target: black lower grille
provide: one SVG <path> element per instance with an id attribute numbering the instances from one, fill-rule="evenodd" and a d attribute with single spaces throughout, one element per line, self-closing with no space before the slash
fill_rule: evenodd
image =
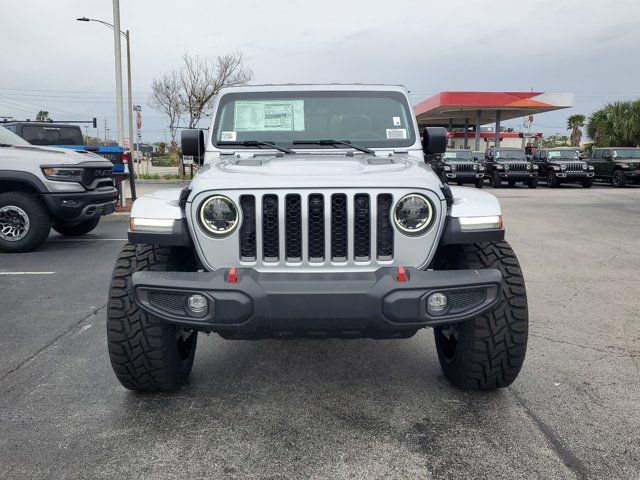
<path id="1" fill-rule="evenodd" d="M 320 194 L 311 194 L 308 200 L 308 231 L 309 253 L 309 261 L 314 262 L 319 262 L 324 260 L 325 244 L 324 211 L 324 197 Z"/>
<path id="2" fill-rule="evenodd" d="M 240 204 L 242 212 L 242 223 L 239 234 L 240 238 L 240 258 L 244 261 L 256 261 L 256 222 L 255 197 L 251 195 L 244 195 L 240 197 Z"/>
<path id="3" fill-rule="evenodd" d="M 334 194 L 331 198 L 331 256 L 333 261 L 346 261 L 348 256 L 348 239 L 347 198 L 345 194 Z"/>
<path id="4" fill-rule="evenodd" d="M 376 229 L 377 243 L 377 258 L 380 260 L 389 260 L 393 258 L 393 242 L 394 234 L 391 220 L 392 196 L 389 194 L 378 194 L 377 211 L 377 225 Z"/>
<path id="5" fill-rule="evenodd" d="M 263 199 L 262 224 L 263 236 L 263 259 L 266 261 L 277 261 L 279 258 L 279 238 L 278 215 L 278 197 L 275 195 L 265 195 Z"/>
<path id="6" fill-rule="evenodd" d="M 356 261 L 364 261 L 369 260 L 370 256 L 370 197 L 366 194 L 357 194 L 354 198 L 354 256 Z"/>
<path id="7" fill-rule="evenodd" d="M 450 312 L 454 313 L 457 311 L 463 311 L 481 304 L 487 299 L 487 291 L 484 289 L 474 289 L 472 290 L 465 290 L 453 292 L 449 295 L 450 303 Z"/>
<path id="8" fill-rule="evenodd" d="M 285 257 L 287 261 L 302 261 L 302 245 L 301 206 L 301 199 L 300 195 L 294 194 L 290 194 L 285 197 Z"/>
<path id="9" fill-rule="evenodd" d="M 184 312 L 185 308 L 185 294 L 177 294 L 151 291 L 149 295 L 149 302 L 153 305 L 161 309 L 176 312 Z"/>

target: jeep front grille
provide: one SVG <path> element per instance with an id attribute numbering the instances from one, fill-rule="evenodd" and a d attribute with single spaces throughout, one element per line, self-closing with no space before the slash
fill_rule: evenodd
<path id="1" fill-rule="evenodd" d="M 373 258 L 382 261 L 392 260 L 394 255 L 394 231 L 391 214 L 393 195 L 386 193 L 371 196 L 365 193 L 348 194 L 342 193 L 327 194 L 313 193 L 300 195 L 290 193 L 283 196 L 265 194 L 260 198 L 253 195 L 241 195 L 240 200 L 242 223 L 239 233 L 239 255 L 242 262 L 260 261 L 266 263 L 285 261 L 291 263 L 305 261 L 311 264 L 329 260 L 334 263 L 351 261 L 366 262 Z M 261 205 L 261 212 L 256 211 L 256 204 Z M 258 253 L 259 244 L 263 247 Z M 372 216 L 373 209 L 377 214 Z"/>
<path id="2" fill-rule="evenodd" d="M 566 163 L 566 171 L 569 172 L 583 172 L 583 164 L 578 162 L 569 162 L 571 163 Z"/>
<path id="3" fill-rule="evenodd" d="M 526 163 L 509 163 L 509 170 L 513 172 L 523 172 L 528 171 L 527 166 L 530 164 Z"/>
<path id="4" fill-rule="evenodd" d="M 456 170 L 459 172 L 472 172 L 474 169 L 474 164 L 470 163 L 458 163 L 460 164 L 456 164 Z"/>

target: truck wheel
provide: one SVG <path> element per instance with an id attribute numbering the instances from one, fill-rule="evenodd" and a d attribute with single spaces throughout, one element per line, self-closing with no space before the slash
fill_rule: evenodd
<path id="1" fill-rule="evenodd" d="M 527 184 L 530 189 L 534 189 L 538 187 L 538 183 L 539 181 L 537 177 L 535 177 L 528 180 Z"/>
<path id="2" fill-rule="evenodd" d="M 556 188 L 559 186 L 559 182 L 558 178 L 555 173 L 556 172 L 550 171 L 549 174 L 547 183 L 550 188 Z"/>
<path id="3" fill-rule="evenodd" d="M 5 192 L 0 195 L 0 252 L 26 252 L 37 248 L 48 238 L 52 222 L 50 214 L 40 199 L 31 194 L 23 192 Z"/>
<path id="4" fill-rule="evenodd" d="M 57 223 L 52 226 L 54 230 L 62 235 L 67 236 L 80 236 L 88 233 L 95 229 L 99 223 L 101 217 L 96 217 L 96 218 L 84 221 L 74 225 L 66 225 L 62 223 Z"/>
<path id="5" fill-rule="evenodd" d="M 521 369 L 525 357 L 528 335 L 528 311 L 525 284 L 517 258 L 507 242 L 487 242 L 464 245 L 456 245 L 449 247 L 437 256 L 436 265 L 437 269 L 470 269 L 497 268 L 502 272 L 504 283 L 500 301 L 492 310 L 469 321 L 440 327 L 434 329 L 436 347 L 440 364 L 445 375 L 455 386 L 466 389 L 488 390 L 507 387 L 515 380 Z"/>
<path id="6" fill-rule="evenodd" d="M 492 187 L 495 188 L 500 188 L 502 184 L 502 182 L 498 173 L 496 172 L 494 172 L 492 176 L 491 183 Z"/>
<path id="7" fill-rule="evenodd" d="M 142 310 L 135 303 L 131 289 L 131 275 L 138 271 L 195 271 L 191 254 L 183 249 L 160 246 L 126 244 L 121 252 L 116 262 L 109 291 L 109 300 L 107 312 L 107 335 L 110 360 L 117 378 L 125 388 L 145 393 L 175 390 L 185 383 L 192 369 L 197 340 L 197 332 L 181 328 L 175 325 L 163 322 Z"/>
<path id="8" fill-rule="evenodd" d="M 621 170 L 617 170 L 613 172 L 612 178 L 611 180 L 614 187 L 621 188 L 626 186 L 626 177 L 623 171 Z"/>
<path id="9" fill-rule="evenodd" d="M 582 181 L 582 186 L 585 188 L 590 188 L 592 187 L 594 182 L 593 178 L 589 178 Z"/>
<path id="10" fill-rule="evenodd" d="M 478 179 L 477 179 L 475 183 L 476 188 L 480 188 L 479 189 L 483 188 L 484 184 L 484 179 L 482 178 Z"/>

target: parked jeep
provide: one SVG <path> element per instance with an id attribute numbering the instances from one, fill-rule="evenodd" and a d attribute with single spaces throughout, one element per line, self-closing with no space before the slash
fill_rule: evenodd
<path id="1" fill-rule="evenodd" d="M 440 178 L 443 183 L 454 182 L 460 185 L 467 183 L 473 184 L 478 188 L 482 188 L 484 183 L 484 172 L 485 168 L 483 164 L 474 160 L 473 153 L 469 150 L 460 149 L 458 150 L 449 149 L 440 155 L 435 155 L 432 163 L 432 167 L 434 171 Z"/>
<path id="2" fill-rule="evenodd" d="M 117 192 L 113 184 L 111 163 L 93 153 L 33 146 L 15 134 L 0 126 L 0 252 L 23 252 L 35 249 L 45 241 L 52 228 L 63 235 L 76 236 L 85 234 L 96 228 L 102 215 L 108 215 L 114 211 L 117 199 Z"/>
<path id="3" fill-rule="evenodd" d="M 549 149 L 542 149 L 535 152 L 533 156 L 533 163 L 538 166 L 538 178 L 546 181 L 548 186 L 552 188 L 556 188 L 563 183 L 581 183 L 583 187 L 589 188 L 593 185 L 594 177 L 594 167 L 590 165 L 585 161 L 581 160 L 577 149 L 573 148 L 553 148 Z"/>
<path id="4" fill-rule="evenodd" d="M 108 303 L 108 350 L 117 379 L 127 388 L 143 392 L 174 390 L 187 380 L 193 364 L 198 332 L 214 332 L 227 339 L 292 338 L 408 338 L 424 327 L 434 327 L 438 357 L 446 377 L 461 388 L 490 389 L 511 385 L 522 367 L 527 343 L 528 310 L 524 281 L 516 256 L 504 237 L 501 207 L 494 196 L 475 189 L 444 186 L 423 157 L 445 151 L 446 133 L 443 128 L 425 129 L 422 145 L 406 88 L 389 86 L 338 85 L 270 86 L 223 88 L 214 101 L 211 127 L 206 137 L 200 129 L 182 132 L 182 152 L 204 165 L 187 187 L 156 192 L 138 199 L 132 207 L 129 241 L 116 260 Z"/>
<path id="5" fill-rule="evenodd" d="M 485 154 L 485 175 L 495 189 L 501 186 L 503 181 L 507 181 L 509 186 L 514 186 L 517 182 L 521 182 L 531 188 L 536 188 L 538 184 L 538 167 L 528 159 L 523 149 L 500 147 L 496 147 L 487 150 Z"/>
<path id="6" fill-rule="evenodd" d="M 640 184 L 640 148 L 632 148 L 612 147 L 610 148 L 593 148 L 590 162 L 593 166 L 595 170 L 595 178 L 611 182 L 614 187 L 625 187 L 627 183 Z"/>

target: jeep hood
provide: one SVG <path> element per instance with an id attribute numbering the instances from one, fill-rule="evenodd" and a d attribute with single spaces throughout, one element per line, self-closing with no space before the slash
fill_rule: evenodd
<path id="1" fill-rule="evenodd" d="M 5 160 L 26 161 L 34 161 L 41 164 L 62 165 L 70 164 L 73 165 L 83 162 L 91 161 L 95 162 L 98 161 L 111 164 L 102 157 L 91 152 L 79 151 L 68 149 L 50 147 L 28 146 L 12 146 L 10 147 L 0 147 L 0 158 Z"/>
<path id="2" fill-rule="evenodd" d="M 315 188 L 353 188 L 379 187 L 383 188 L 402 187 L 425 188 L 439 191 L 439 181 L 429 166 L 405 154 L 393 154 L 389 156 L 358 154 L 351 156 L 343 154 L 296 154 L 279 156 L 256 156 L 249 158 L 237 158 L 221 159 L 208 164 L 200 170 L 192 182 L 191 187 L 196 192 L 207 190 L 228 189 Z"/>

